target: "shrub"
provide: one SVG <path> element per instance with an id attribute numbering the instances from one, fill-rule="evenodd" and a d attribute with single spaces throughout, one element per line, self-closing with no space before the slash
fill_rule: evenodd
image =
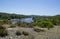
<path id="1" fill-rule="evenodd" d="M 34 31 L 39 32 L 40 32 L 40 29 L 38 28 L 34 28 Z"/>
<path id="2" fill-rule="evenodd" d="M 7 36 L 8 34 L 8 33 L 5 27 L 1 26 L 0 27 L 0 36 L 3 37 Z"/>
<path id="3" fill-rule="evenodd" d="M 32 28 L 34 27 L 33 23 L 29 23 L 27 26 L 27 27 Z"/>
<path id="4" fill-rule="evenodd" d="M 55 26 L 49 21 L 42 21 L 38 23 L 38 26 L 44 28 L 53 28 Z"/>
<path id="5" fill-rule="evenodd" d="M 2 30 L 4 29 L 0 30 L 0 36 L 3 37 L 7 36 L 8 34 L 7 30 Z"/>
<path id="6" fill-rule="evenodd" d="M 4 24 L 3 19 L 1 22 L 0 20 L 0 25 L 3 25 Z"/>
<path id="7" fill-rule="evenodd" d="M 22 34 L 20 31 L 17 31 L 16 34 L 18 36 Z"/>
<path id="8" fill-rule="evenodd" d="M 0 29 L 5 29 L 5 27 L 1 26 L 0 25 Z"/>
<path id="9" fill-rule="evenodd" d="M 10 28 L 15 28 L 16 26 L 15 25 L 11 25 Z"/>
<path id="10" fill-rule="evenodd" d="M 43 28 L 37 27 L 37 26 L 33 28 L 35 30 L 33 31 L 40 32 L 45 32 L 45 29 Z"/>
<path id="11" fill-rule="evenodd" d="M 24 31 L 21 33 L 26 36 L 29 35 L 28 32 Z"/>

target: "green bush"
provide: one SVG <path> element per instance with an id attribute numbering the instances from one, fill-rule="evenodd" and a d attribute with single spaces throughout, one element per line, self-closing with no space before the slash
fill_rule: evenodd
<path id="1" fill-rule="evenodd" d="M 15 28 L 16 26 L 15 25 L 11 25 L 10 28 Z"/>
<path id="2" fill-rule="evenodd" d="M 19 31 L 17 31 L 16 34 L 18 36 L 23 34 Z"/>
<path id="3" fill-rule="evenodd" d="M 44 29 L 34 28 L 34 31 L 39 32 L 45 32 L 45 30 Z"/>
<path id="4" fill-rule="evenodd" d="M 40 32 L 40 29 L 38 28 L 34 28 L 34 31 L 39 32 Z"/>
<path id="5" fill-rule="evenodd" d="M 1 26 L 0 25 L 0 29 L 7 29 L 5 27 Z"/>
<path id="6" fill-rule="evenodd" d="M 49 21 L 42 21 L 38 23 L 38 26 L 44 28 L 53 28 L 55 26 Z"/>
<path id="7" fill-rule="evenodd" d="M 8 34 L 7 30 L 2 30 L 4 29 L 0 30 L 0 36 L 3 37 L 7 36 Z"/>
<path id="8" fill-rule="evenodd" d="M 29 33 L 25 31 L 23 31 L 22 34 L 26 36 L 30 34 Z"/>
<path id="9" fill-rule="evenodd" d="M 0 36 L 3 37 L 7 36 L 8 34 L 8 33 L 5 27 L 1 26 L 0 27 Z"/>

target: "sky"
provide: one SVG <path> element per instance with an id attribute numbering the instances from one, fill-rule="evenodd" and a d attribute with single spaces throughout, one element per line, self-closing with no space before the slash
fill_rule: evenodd
<path id="1" fill-rule="evenodd" d="M 18 14 L 31 15 L 48 15 L 46 16 L 55 15 L 60 15 L 60 0 L 0 0 L 0 12 L 5 12 Z"/>

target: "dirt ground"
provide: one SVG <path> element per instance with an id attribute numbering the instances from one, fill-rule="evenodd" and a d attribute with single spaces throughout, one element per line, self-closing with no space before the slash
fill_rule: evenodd
<path id="1" fill-rule="evenodd" d="M 51 30 L 47 30 L 44 32 L 36 32 L 32 29 L 34 28 L 25 28 L 21 27 L 11 28 L 7 28 L 9 35 L 5 37 L 0 37 L 0 39 L 60 39 L 60 26 L 54 26 L 56 27 L 49 29 Z M 27 36 L 22 35 L 18 36 L 15 34 L 17 30 L 22 31 L 20 32 L 25 31 L 29 33 L 29 35 Z"/>

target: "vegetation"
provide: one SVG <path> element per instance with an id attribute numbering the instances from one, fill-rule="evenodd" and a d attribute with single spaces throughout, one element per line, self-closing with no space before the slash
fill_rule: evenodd
<path id="1" fill-rule="evenodd" d="M 1 26 L 0 27 L 0 36 L 3 37 L 7 36 L 8 34 L 8 33 L 5 27 Z"/>
<path id="2" fill-rule="evenodd" d="M 54 27 L 54 25 L 60 25 L 60 15 L 55 15 L 57 16 L 40 16 L 42 17 L 35 16 L 33 19 L 35 24 L 40 27 L 44 28 L 48 28 L 49 29 Z"/>
<path id="3" fill-rule="evenodd" d="M 40 32 L 40 29 L 38 28 L 34 28 L 34 31 L 39 32 Z"/>
<path id="4" fill-rule="evenodd" d="M 29 33 L 25 31 L 21 32 L 24 33 L 22 34 L 26 36 L 29 35 Z"/>
<path id="5" fill-rule="evenodd" d="M 2 12 L 0 12 L 0 20 L 8 20 L 16 18 L 19 19 L 29 17 L 31 16 L 22 15 L 16 14 L 10 14 Z"/>
<path id="6" fill-rule="evenodd" d="M 43 20 L 39 20 L 41 21 L 37 23 L 38 25 L 39 26 L 43 28 L 49 28 L 47 29 L 52 28 L 55 26 L 47 19 L 41 19 Z"/>
<path id="7" fill-rule="evenodd" d="M 33 16 L 35 15 L 31 16 L 33 15 L 30 16 L 24 15 L 12 14 L 4 13 L 0 12 L 0 20 L 4 20 L 2 23 L 2 24 L 7 23 L 9 22 L 10 24 L 9 20 L 11 19 L 15 19 L 13 18 L 19 19 L 27 17 L 33 17 L 33 20 L 35 20 L 31 23 L 17 23 L 18 26 L 26 27 L 30 27 L 37 26 L 44 28 L 48 28 L 48 29 L 52 28 L 56 25 L 58 25 L 59 27 L 60 23 L 60 15 L 52 16 Z M 11 27 L 13 27 L 12 25 Z"/>
<path id="8" fill-rule="evenodd" d="M 6 31 L 7 26 L 6 28 L 2 26 L 1 25 L 6 24 L 12 25 L 9 27 L 11 28 L 15 28 L 15 27 L 19 28 L 16 26 L 23 27 L 28 27 L 33 29 L 34 31 L 39 32 L 45 32 L 45 29 L 48 29 L 49 31 L 49 29 L 54 27 L 55 26 L 60 26 L 60 15 L 52 16 L 28 16 L 24 15 L 12 14 L 4 13 L 0 12 L 0 32 L 0 37 L 4 37 L 8 35 L 9 35 L 7 29 Z M 10 19 L 16 19 L 27 18 L 28 17 L 33 17 L 33 22 L 29 23 L 23 22 L 18 22 L 18 23 L 14 25 L 11 23 Z M 16 31 L 15 35 L 16 34 L 18 36 L 22 35 L 26 36 L 31 35 L 27 32 L 25 31 L 19 32 L 21 31 Z M 37 26 L 39 28 L 34 28 L 35 27 Z"/>
<path id="9" fill-rule="evenodd" d="M 25 23 L 27 22 L 19 23 L 21 22 L 17 23 L 17 26 L 20 27 L 27 27 L 32 28 L 34 26 L 33 23 Z"/>
<path id="10" fill-rule="evenodd" d="M 16 34 L 17 36 L 24 35 L 26 36 L 30 34 L 29 33 L 25 31 L 19 32 L 21 31 L 17 31 Z"/>
<path id="11" fill-rule="evenodd" d="M 23 34 L 19 31 L 17 31 L 16 34 L 18 36 Z"/>
<path id="12" fill-rule="evenodd" d="M 8 28 L 15 28 L 17 26 L 14 25 L 12 25 Z"/>
<path id="13" fill-rule="evenodd" d="M 38 28 L 34 28 L 34 31 L 39 32 L 45 32 L 45 30 L 43 29 Z"/>

